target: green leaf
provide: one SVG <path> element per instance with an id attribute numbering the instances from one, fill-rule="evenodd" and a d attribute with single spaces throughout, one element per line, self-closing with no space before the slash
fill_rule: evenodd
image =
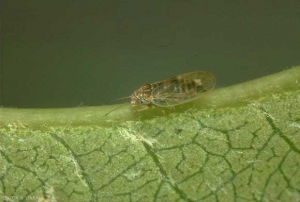
<path id="1" fill-rule="evenodd" d="M 158 108 L 137 112 L 128 105 L 120 105 L 66 109 L 0 109 L 0 195 L 4 201 L 35 201 L 39 200 L 60 201 L 300 201 L 300 66 L 266 77 L 234 86 L 218 89 L 191 103 L 174 108 Z"/>

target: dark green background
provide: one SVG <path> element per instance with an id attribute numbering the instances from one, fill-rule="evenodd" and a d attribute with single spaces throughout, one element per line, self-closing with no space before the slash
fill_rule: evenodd
<path id="1" fill-rule="evenodd" d="M 1 4 L 1 87 L 0 105 L 7 107 L 72 107 L 84 105 L 99 105 L 112 103 L 110 100 L 130 94 L 143 83 L 162 80 L 175 75 L 197 70 L 209 70 L 217 76 L 217 87 L 230 85 L 277 72 L 289 67 L 300 64 L 300 1 L 211 1 L 187 0 L 161 1 L 141 1 L 134 0 L 122 1 L 106 0 L 84 1 L 49 1 L 35 0 L 27 1 L 3 0 Z"/>

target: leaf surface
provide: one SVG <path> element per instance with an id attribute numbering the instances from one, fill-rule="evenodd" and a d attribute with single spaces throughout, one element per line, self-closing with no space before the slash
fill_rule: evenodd
<path id="1" fill-rule="evenodd" d="M 3 108 L 0 123 L 0 193 L 5 201 L 35 201 L 39 200 L 60 201 L 300 201 L 300 91 L 297 87 L 272 93 L 267 93 L 241 104 L 213 107 L 191 107 L 172 111 L 162 115 L 143 119 L 126 119 L 108 127 L 100 124 L 54 124 L 50 121 L 32 125 L 13 116 L 14 112 L 9 115 Z"/>

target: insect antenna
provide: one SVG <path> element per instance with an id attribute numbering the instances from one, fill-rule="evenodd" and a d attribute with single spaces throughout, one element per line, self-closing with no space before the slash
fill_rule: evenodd
<path id="1" fill-rule="evenodd" d="M 118 107 L 117 107 L 114 109 L 105 114 L 105 116 L 107 116 L 112 112 L 120 108 L 126 106 L 124 105 L 128 105 L 128 103 L 126 103 L 122 105 Z M 131 96 L 124 96 L 126 97 L 122 97 L 111 100 L 112 101 L 114 101 L 124 99 L 131 98 Z"/>
<path id="2" fill-rule="evenodd" d="M 122 105 L 118 107 L 117 107 L 114 109 L 105 114 L 104 116 L 107 116 L 112 112 L 118 109 L 127 105 L 129 104 L 127 103 L 126 103 Z"/>
<path id="3" fill-rule="evenodd" d="M 114 101 L 124 99 L 131 98 L 131 96 L 124 96 L 126 97 L 122 97 L 111 100 L 112 101 Z"/>

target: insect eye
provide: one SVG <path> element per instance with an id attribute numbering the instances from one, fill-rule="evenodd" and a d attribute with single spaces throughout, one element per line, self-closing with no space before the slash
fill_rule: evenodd
<path id="1" fill-rule="evenodd" d="M 137 105 L 139 103 L 139 99 L 135 96 L 131 98 L 131 104 L 133 105 Z"/>

